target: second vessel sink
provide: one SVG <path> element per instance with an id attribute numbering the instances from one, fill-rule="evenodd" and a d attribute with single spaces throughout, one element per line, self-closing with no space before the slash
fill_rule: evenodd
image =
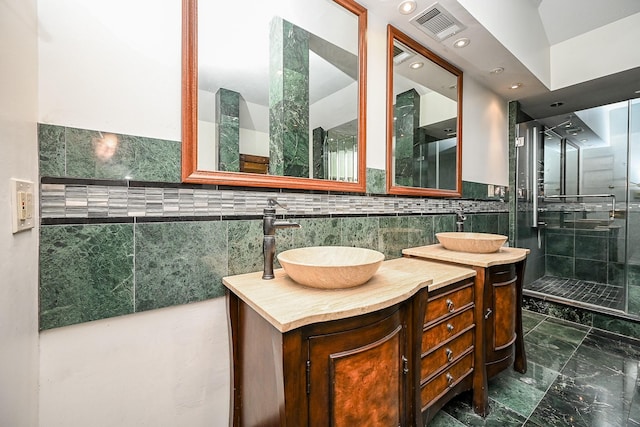
<path id="1" fill-rule="evenodd" d="M 487 233 L 461 232 L 444 232 L 435 234 L 440 243 L 447 249 L 460 252 L 483 253 L 492 253 L 498 251 L 507 239 L 507 236 Z"/>
<path id="2" fill-rule="evenodd" d="M 354 247 L 326 246 L 300 248 L 284 251 L 277 255 L 278 260 L 291 279 L 303 285 L 316 288 L 329 289 L 337 289 L 348 288 L 364 284 L 375 274 L 384 259 L 384 254 L 374 250 Z"/>

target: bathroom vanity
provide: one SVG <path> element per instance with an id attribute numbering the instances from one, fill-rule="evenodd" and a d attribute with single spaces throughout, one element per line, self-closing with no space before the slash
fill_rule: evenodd
<path id="1" fill-rule="evenodd" d="M 223 282 L 227 288 L 233 352 L 233 426 L 424 426 L 445 403 L 460 392 L 472 389 L 474 406 L 483 414 L 487 411 L 487 377 L 503 369 L 513 360 L 509 350 L 521 335 L 517 321 L 519 308 L 517 285 L 505 285 L 511 273 L 518 274 L 517 261 L 498 265 L 513 265 L 505 275 L 502 269 L 486 271 L 472 264 L 454 264 L 446 260 L 429 260 L 419 255 L 385 261 L 372 279 L 359 287 L 337 290 L 327 290 L 304 287 L 291 280 L 282 269 L 276 270 L 274 280 L 261 280 L 261 272 L 223 278 Z M 487 308 L 491 309 L 494 321 L 491 328 L 485 318 Z M 490 334 L 495 335 L 489 352 L 486 337 Z M 490 293 L 483 287 L 489 284 L 495 289 Z M 483 302 L 489 296 L 493 301 Z"/>
<path id="2" fill-rule="evenodd" d="M 526 373 L 527 366 L 522 325 L 522 293 L 525 264 L 529 249 L 503 247 L 497 252 L 487 254 L 449 251 L 440 244 L 404 249 L 403 255 L 447 263 L 452 265 L 467 266 L 474 269 L 477 273 L 475 278 L 477 318 L 479 327 L 476 335 L 477 343 L 476 366 L 484 366 L 483 372 L 476 376 L 475 388 L 487 389 L 487 380 L 513 364 L 515 371 Z M 488 393 L 475 393 L 473 403 L 475 412 L 483 416 L 488 413 Z"/>

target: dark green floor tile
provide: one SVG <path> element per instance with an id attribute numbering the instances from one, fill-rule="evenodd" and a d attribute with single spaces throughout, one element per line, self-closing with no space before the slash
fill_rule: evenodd
<path id="1" fill-rule="evenodd" d="M 526 375 L 516 372 L 512 369 L 507 369 L 496 376 L 489 381 L 489 397 L 510 409 L 526 417 L 530 415 L 543 397 L 547 389 L 555 379 L 558 373 L 529 361 Z"/>
<path id="2" fill-rule="evenodd" d="M 40 329 L 47 329 L 132 313 L 134 309 L 133 238 L 133 224 L 108 224 L 101 225 L 43 226 L 40 231 Z"/>
<path id="3" fill-rule="evenodd" d="M 467 392 L 448 403 L 443 410 L 462 423 L 467 426 L 505 427 L 514 426 L 512 427 L 521 426 L 527 418 L 493 400 L 489 398 L 489 414 L 484 418 L 475 413 L 470 405 L 470 399 Z"/>
<path id="4" fill-rule="evenodd" d="M 612 405 L 612 401 L 606 397 L 606 390 L 572 378 L 561 375 L 554 382 L 547 393 L 530 418 L 535 423 L 545 426 L 574 426 L 579 427 L 602 426 L 622 426 L 626 425 L 627 414 L 622 413 L 616 406 Z"/>
<path id="5" fill-rule="evenodd" d="M 225 293 L 220 279 L 228 274 L 227 243 L 226 222 L 218 221 L 209 222 L 181 222 L 136 224 L 136 260 L 135 264 L 136 276 L 136 311 L 141 311 L 198 301 L 221 296 Z"/>
<path id="6" fill-rule="evenodd" d="M 445 412 L 446 411 L 440 410 L 428 424 L 429 427 L 463 427 L 466 425 L 461 422 L 457 420 L 452 416 Z"/>
<path id="7" fill-rule="evenodd" d="M 523 330 L 524 334 L 526 334 L 537 326 L 542 321 L 548 317 L 542 314 L 526 310 L 523 310 L 522 315 L 523 326 Z"/>
<path id="8" fill-rule="evenodd" d="M 539 324 L 534 332 L 560 338 L 564 341 L 575 344 L 575 348 L 582 341 L 589 331 L 588 327 L 581 325 L 564 321 L 559 319 L 548 318 Z"/>

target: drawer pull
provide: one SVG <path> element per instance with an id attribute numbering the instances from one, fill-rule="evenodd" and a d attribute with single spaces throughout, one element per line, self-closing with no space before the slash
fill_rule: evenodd
<path id="1" fill-rule="evenodd" d="M 448 311 L 451 312 L 453 312 L 455 308 L 454 305 L 453 301 L 449 299 L 447 299 L 446 302 Z"/>
<path id="2" fill-rule="evenodd" d="M 449 387 L 452 387 L 454 382 L 454 377 L 449 373 L 447 373 L 446 376 L 445 375 Z"/>
<path id="3" fill-rule="evenodd" d="M 453 351 L 451 349 L 447 348 L 446 349 L 445 351 L 447 359 L 450 363 L 453 359 Z"/>
<path id="4" fill-rule="evenodd" d="M 485 319 L 488 319 L 492 313 L 492 310 L 489 308 L 488 307 L 484 316 Z"/>
<path id="5" fill-rule="evenodd" d="M 454 327 L 452 324 L 448 323 L 447 324 L 447 329 L 449 332 L 453 332 L 455 328 Z"/>

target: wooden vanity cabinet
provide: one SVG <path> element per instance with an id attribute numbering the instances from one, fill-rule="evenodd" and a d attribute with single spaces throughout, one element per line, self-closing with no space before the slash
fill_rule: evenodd
<path id="1" fill-rule="evenodd" d="M 233 426 L 277 426 L 281 427 L 322 426 L 376 426 L 393 427 L 410 425 L 407 416 L 410 406 L 408 396 L 410 382 L 408 378 L 410 360 L 408 335 L 411 329 L 408 321 L 412 308 L 413 299 L 373 313 L 344 319 L 311 324 L 287 332 L 281 333 L 233 293 L 228 293 L 228 300 L 232 331 L 233 359 Z"/>
<path id="2" fill-rule="evenodd" d="M 520 262 L 489 267 L 480 272 L 484 277 L 484 305 L 483 310 L 485 334 L 484 338 L 485 346 L 485 362 L 487 377 L 489 379 L 508 367 L 513 363 L 515 371 L 526 373 L 526 361 L 522 336 L 522 312 L 521 308 L 522 294 L 522 286 L 521 282 L 524 272 L 524 260 Z"/>
<path id="3" fill-rule="evenodd" d="M 428 294 L 428 300 L 418 315 L 421 330 L 419 354 L 419 383 L 417 387 L 418 402 L 415 425 L 426 426 L 442 406 L 459 393 L 472 388 L 473 380 L 475 330 L 474 307 L 474 279 L 470 278 L 434 291 Z"/>

